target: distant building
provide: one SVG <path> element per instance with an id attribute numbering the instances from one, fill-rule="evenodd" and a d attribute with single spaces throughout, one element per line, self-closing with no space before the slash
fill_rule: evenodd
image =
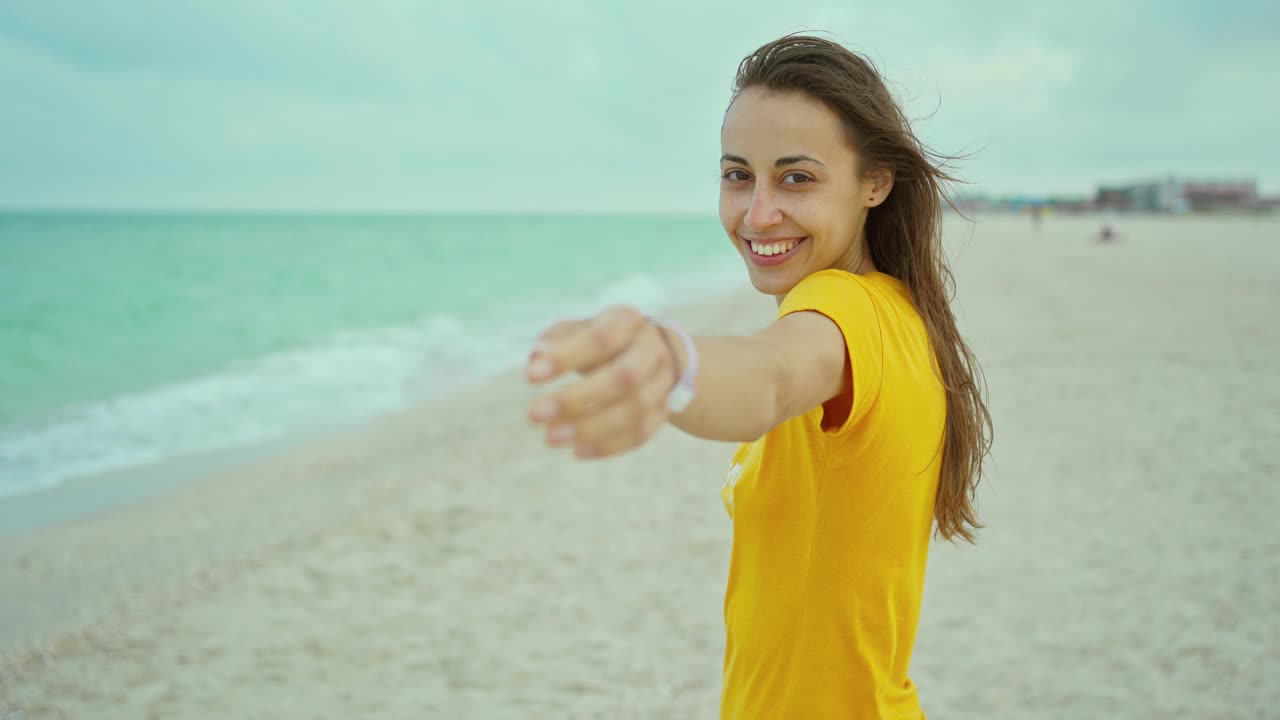
<path id="1" fill-rule="evenodd" d="M 1252 209 L 1258 204 L 1259 198 L 1256 181 L 1246 181 L 1228 182 L 1187 182 L 1182 184 L 1182 197 L 1191 210 L 1201 211 L 1222 210 L 1245 210 Z"/>
<path id="2" fill-rule="evenodd" d="M 953 199 L 958 210 L 966 214 L 991 212 L 1033 214 L 1047 212 L 1054 214 L 1076 214 L 1103 211 L 1165 213 L 1249 211 L 1254 212 L 1280 212 L 1280 198 L 1259 196 L 1256 179 L 1181 179 L 1170 175 L 1166 179 L 1122 185 L 1100 186 L 1093 196 L 1041 196 L 1019 195 L 995 196 L 979 192 L 958 193 Z"/>
<path id="3" fill-rule="evenodd" d="M 1161 181 L 1145 182 L 1122 186 L 1099 186 L 1095 201 L 1097 208 L 1129 212 L 1157 212 L 1172 213 L 1263 209 L 1257 190 L 1257 181 L 1253 179 L 1213 180 L 1181 180 L 1171 176 Z"/>
<path id="4" fill-rule="evenodd" d="M 1133 208 L 1132 189 L 1127 187 L 1099 187 L 1094 203 L 1098 208 L 1106 210 L 1129 210 Z"/>

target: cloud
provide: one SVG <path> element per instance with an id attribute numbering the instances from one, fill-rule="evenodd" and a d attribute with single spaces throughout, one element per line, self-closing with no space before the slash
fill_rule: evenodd
<path id="1" fill-rule="evenodd" d="M 832 0 L 795 8 L 721 0 L 609 6 L 577 0 L 545 5 L 481 0 L 463 6 L 389 1 L 366 5 L 235 0 L 214 5 L 123 0 L 104 6 L 11 2 L 0 5 L 0 91 L 6 99 L 6 133 L 0 136 L 0 205 L 78 205 L 540 210 L 714 211 L 719 123 L 738 61 L 750 49 L 785 32 L 821 28 L 872 57 L 893 82 L 924 138 L 942 151 L 977 150 L 963 171 L 988 189 L 1005 192 L 1089 192 L 1095 182 L 1169 170 L 1256 175 L 1280 191 L 1280 159 L 1271 135 L 1278 108 L 1269 77 L 1280 64 L 1280 17 L 1275 3 L 1113 3 L 1086 0 L 1070 5 L 928 1 L 888 5 Z"/>

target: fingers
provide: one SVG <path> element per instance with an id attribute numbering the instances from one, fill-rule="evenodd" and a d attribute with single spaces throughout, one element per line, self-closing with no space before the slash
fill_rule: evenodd
<path id="1" fill-rule="evenodd" d="M 645 383 L 653 379 L 654 374 L 670 363 L 669 353 L 662 344 L 655 330 L 639 333 L 625 350 L 611 361 L 589 373 L 581 380 L 566 387 L 553 397 L 557 407 L 556 420 L 560 422 L 572 422 L 598 409 L 623 400 L 636 392 Z"/>
<path id="2" fill-rule="evenodd" d="M 640 332 L 625 350 L 610 362 L 588 373 L 580 380 L 535 401 L 530 408 L 530 419 L 534 422 L 571 423 L 593 410 L 613 403 L 635 392 L 638 386 L 664 365 L 670 365 L 669 355 L 658 337 L 656 327 L 647 332 Z"/>
<path id="3" fill-rule="evenodd" d="M 530 420 L 548 424 L 546 441 L 553 446 L 575 445 L 578 457 L 602 457 L 624 451 L 643 443 L 655 433 L 667 419 L 665 399 L 674 381 L 675 372 L 669 352 L 655 327 L 649 326 L 648 330 L 640 333 L 620 355 L 580 380 L 535 402 L 531 410 Z"/>
<path id="4" fill-rule="evenodd" d="M 546 332 L 531 356 L 527 372 L 530 381 L 538 383 L 548 382 L 567 372 L 589 372 L 607 362 L 627 346 L 638 331 L 648 324 L 645 316 L 632 306 L 615 305 L 588 321 L 569 321 L 555 324 Z"/>
<path id="5" fill-rule="evenodd" d="M 526 368 L 526 376 L 532 382 L 542 382 L 543 376 L 553 377 L 551 362 L 546 356 L 546 350 L 553 347 L 565 338 L 577 333 L 590 324 L 590 319 L 567 318 L 555 322 L 538 335 L 534 343 Z"/>
<path id="6" fill-rule="evenodd" d="M 554 446 L 573 445 L 577 458 L 604 458 L 640 446 L 655 434 L 667 419 L 665 400 L 668 389 L 664 379 L 668 376 L 660 365 L 655 365 L 647 376 L 641 379 L 631 392 L 623 394 L 608 404 L 597 405 L 572 420 L 563 420 L 552 423 L 548 431 L 548 442 Z"/>

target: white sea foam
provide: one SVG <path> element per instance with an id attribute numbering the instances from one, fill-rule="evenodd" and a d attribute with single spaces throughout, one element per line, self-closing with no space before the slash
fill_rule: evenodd
<path id="1" fill-rule="evenodd" d="M 69 478 L 100 473 L 194 453 L 259 444 L 289 434 L 306 432 L 374 416 L 402 406 L 406 400 L 404 380 L 417 370 L 420 363 L 447 348 L 464 355 L 457 319 L 433 316 L 417 326 L 339 335 L 325 344 L 282 352 L 234 364 L 214 373 L 75 408 L 69 408 L 34 427 L 0 428 L 0 495 L 18 494 L 52 486 Z"/>

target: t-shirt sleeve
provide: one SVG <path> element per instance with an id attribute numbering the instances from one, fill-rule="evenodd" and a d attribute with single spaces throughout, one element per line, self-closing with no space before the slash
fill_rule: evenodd
<path id="1" fill-rule="evenodd" d="M 879 394 L 883 375 L 883 343 L 879 318 L 873 299 L 859 276 L 840 270 L 824 270 L 809 275 L 788 292 L 778 310 L 778 318 L 798 311 L 816 311 L 831 319 L 839 328 L 843 336 L 852 376 L 853 401 L 849 414 L 838 428 L 828 431 L 838 435 L 847 432 L 865 416 Z"/>

